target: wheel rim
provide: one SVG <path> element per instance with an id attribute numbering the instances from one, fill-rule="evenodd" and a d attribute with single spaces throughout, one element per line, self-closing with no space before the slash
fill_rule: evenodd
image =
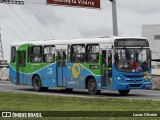
<path id="1" fill-rule="evenodd" d="M 35 82 L 35 87 L 38 88 L 39 88 L 40 84 L 39 80 L 36 79 Z"/>
<path id="2" fill-rule="evenodd" d="M 93 91 L 94 91 L 96 86 L 94 82 L 91 82 L 90 85 L 90 90 Z"/>

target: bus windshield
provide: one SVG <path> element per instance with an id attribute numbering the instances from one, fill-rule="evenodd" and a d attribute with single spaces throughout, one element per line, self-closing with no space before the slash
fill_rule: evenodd
<path id="1" fill-rule="evenodd" d="M 151 66 L 150 50 L 149 49 L 135 48 L 118 48 L 117 50 L 116 48 L 115 55 L 115 65 L 117 70 L 125 72 L 144 72 L 150 70 Z"/>

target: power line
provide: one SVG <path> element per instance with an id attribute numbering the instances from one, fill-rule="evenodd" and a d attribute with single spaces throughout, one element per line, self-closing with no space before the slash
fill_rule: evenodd
<path id="1" fill-rule="evenodd" d="M 27 24 L 28 23 L 23 20 L 23 18 L 19 14 L 17 14 L 17 12 L 10 5 L 8 5 L 10 9 L 14 12 L 16 16 L 18 16 L 18 18 L 20 18 L 22 22 L 25 23 L 25 26 L 27 26 L 28 29 L 32 31 L 31 33 L 32 33 L 32 35 L 34 35 L 38 39 L 38 37 L 33 30 L 33 32 L 29 25 Z M 34 33 L 33 33 L 34 32 Z"/>
<path id="2" fill-rule="evenodd" d="M 18 27 L 27 37 L 31 38 L 30 35 L 29 35 L 23 30 L 23 26 L 22 28 L 19 24 L 17 24 L 15 20 L 14 23 L 17 27 L 18 25 Z M 8 18 L 10 18 L 12 21 L 12 17 L 9 16 L 11 15 L 8 15 L 8 14 L 3 8 L 2 6 L 1 9 L 2 10 L 6 13 L 4 14 L 8 16 Z M 13 20 L 14 20 L 14 19 L 13 18 Z"/>
<path id="3" fill-rule="evenodd" d="M 39 26 L 38 27 L 34 21 L 33 23 L 33 19 L 32 22 L 33 24 L 34 22 L 35 27 L 36 25 L 37 30 L 42 31 L 40 32 L 44 35 L 42 36 L 45 36 L 45 39 L 48 39 L 48 37 L 42 30 Z M 9 5 L 8 5 L 12 12 L 14 12 L 15 15 L 18 16 L 18 19 L 19 17 L 24 24 L 25 22 L 21 17 L 22 16 L 19 16 L 15 10 Z M 14 22 L 21 30 L 22 31 L 23 31 L 23 34 L 24 32 L 26 36 L 31 38 L 29 34 L 28 36 L 28 33 L 25 33 L 27 32 L 22 29 L 24 28 L 22 27 L 18 24 L 15 22 Z M 11 15 L 7 15 L 9 14 L 2 8 L 4 7 L 0 7 L 4 10 L 2 11 L 5 11 L 6 15 L 10 17 L 9 18 L 13 20 L 10 16 Z M 32 33 L 38 40 L 38 37 L 35 32 L 34 30 L 34 34 Z M 31 30 L 30 26 L 27 25 L 29 24 L 25 24 L 27 27 L 27 28 Z M 28 4 L 27 6 L 34 12 L 32 6 L 31 8 Z M 49 30 L 48 32 L 52 35 L 52 34 Z M 35 15 L 36 15 L 36 14 L 35 13 Z M 55 37 L 55 36 L 54 35 L 54 37 Z M 49 39 L 50 39 L 50 38 L 49 37 Z M 53 38 L 52 37 L 52 39 L 53 39 Z"/>
<path id="4" fill-rule="evenodd" d="M 37 28 L 37 30 L 39 30 L 46 38 L 47 40 L 48 38 L 48 37 L 45 32 L 40 28 L 42 27 L 38 27 L 40 26 L 36 24 L 38 23 L 34 23 L 34 24 Z M 32 7 L 28 5 L 27 5 L 33 13 L 34 13 L 34 11 Z M 37 17 L 38 17 L 35 13 L 34 15 Z M 48 32 L 50 32 L 49 30 Z M 32 21 L 33 21 L 33 20 L 32 19 Z"/>
<path id="5" fill-rule="evenodd" d="M 9 29 L 7 30 L 10 30 L 13 35 L 17 35 L 15 36 L 20 38 L 18 39 L 22 39 L 18 36 L 20 35 L 16 33 L 15 30 L 14 31 L 12 27 L 11 27 L 2 20 L 1 21 L 4 25 L 5 23 L 5 27 L 6 25 Z"/>
<path id="6" fill-rule="evenodd" d="M 3 48 L 2 44 L 1 35 L 1 27 L 0 30 L 0 60 L 4 60 Z"/>
<path id="7" fill-rule="evenodd" d="M 33 13 L 34 13 L 34 12 L 33 8 L 28 5 L 27 5 Z M 36 14 L 34 15 L 38 18 L 40 17 Z M 49 32 L 52 36 L 52 34 L 48 29 L 47 32 Z M 42 33 L 44 34 L 43 30 Z M 55 38 L 54 34 L 53 37 Z M 36 8 L 36 7 L 35 6 L 35 8 Z"/>

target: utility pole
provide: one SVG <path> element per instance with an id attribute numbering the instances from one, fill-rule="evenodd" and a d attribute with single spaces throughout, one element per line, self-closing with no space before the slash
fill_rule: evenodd
<path id="1" fill-rule="evenodd" d="M 1 27 L 0 29 L 0 60 L 4 60 L 3 50 L 1 37 Z"/>
<path id="2" fill-rule="evenodd" d="M 1 36 L 1 27 L 0 29 L 0 71 L 3 67 L 7 67 L 8 65 L 7 60 L 4 60 L 3 48 Z"/>
<path id="3" fill-rule="evenodd" d="M 7 60 L 4 60 L 3 47 L 2 46 L 1 33 L 1 27 L 0 30 L 0 80 L 3 80 L 1 79 L 7 80 L 8 79 L 8 75 L 6 71 L 5 72 L 3 68 L 10 66 L 9 65 L 7 62 Z"/>
<path id="4" fill-rule="evenodd" d="M 1 27 L 0 30 L 0 67 L 2 63 L 3 64 L 6 64 L 7 62 L 8 61 L 4 60 L 3 50 L 1 36 Z M 0 3 L 5 4 L 15 4 L 24 5 L 24 1 L 10 0 L 0 0 Z"/>
<path id="5" fill-rule="evenodd" d="M 0 3 L 7 4 L 15 4 L 24 5 L 24 1 L 11 0 L 0 0 Z"/>
<path id="6" fill-rule="evenodd" d="M 117 17 L 117 13 L 116 0 L 110 0 L 108 1 L 112 2 L 112 14 L 113 28 L 113 36 L 118 36 L 118 30 Z"/>

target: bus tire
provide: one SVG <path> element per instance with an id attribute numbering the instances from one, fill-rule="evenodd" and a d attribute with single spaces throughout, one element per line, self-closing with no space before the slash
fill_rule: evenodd
<path id="1" fill-rule="evenodd" d="M 42 91 L 41 82 L 41 80 L 39 76 L 35 76 L 33 79 L 33 86 L 34 90 L 38 92 Z"/>
<path id="2" fill-rule="evenodd" d="M 122 95 L 126 95 L 131 91 L 129 90 L 118 90 L 118 92 Z"/>
<path id="3" fill-rule="evenodd" d="M 101 91 L 99 90 L 97 90 L 97 86 L 96 82 L 94 78 L 90 78 L 88 82 L 88 93 L 91 95 L 95 95 L 100 94 Z"/>

